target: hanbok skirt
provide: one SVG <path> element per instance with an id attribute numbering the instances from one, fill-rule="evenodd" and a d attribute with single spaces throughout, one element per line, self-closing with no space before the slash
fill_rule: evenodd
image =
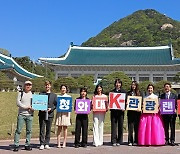
<path id="1" fill-rule="evenodd" d="M 157 114 L 143 113 L 140 118 L 139 128 L 138 133 L 138 145 L 164 145 L 165 143 L 165 135 L 163 122 L 160 114 L 158 112 Z"/>

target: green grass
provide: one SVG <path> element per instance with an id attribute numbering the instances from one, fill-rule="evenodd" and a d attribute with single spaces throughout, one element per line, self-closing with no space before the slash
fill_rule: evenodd
<path id="1" fill-rule="evenodd" d="M 0 139 L 13 139 L 14 135 L 14 130 L 15 132 L 16 126 L 17 116 L 18 108 L 16 105 L 16 101 L 17 93 L 15 92 L 0 92 L 0 106 L 1 104 L 0 113 L 0 127 L 1 125 L 0 134 Z M 33 136 L 31 137 L 38 137 L 39 132 L 38 115 L 38 111 L 35 111 L 34 115 L 33 124 Z M 110 114 L 109 110 L 106 114 L 105 121 L 104 129 L 104 133 L 108 133 L 109 134 L 111 130 L 110 119 Z M 75 127 L 75 115 L 74 111 L 71 113 L 72 125 L 68 127 L 68 135 L 71 135 L 71 132 L 74 131 Z M 93 122 L 93 118 L 92 114 L 93 113 L 89 114 L 89 134 L 92 134 Z M 124 132 L 128 131 L 127 130 L 127 118 L 125 113 L 124 126 Z M 73 98 L 73 103 L 75 99 L 75 98 L 79 97 L 79 94 L 70 94 Z M 54 123 L 53 121 L 52 132 L 51 136 L 56 136 L 54 132 Z M 179 120 L 177 117 L 177 122 L 176 129 L 180 129 Z M 25 130 L 24 128 L 21 137 L 22 138 L 24 138 L 25 134 Z M 91 96 L 93 95 L 88 95 L 89 98 L 93 97 Z M 24 127 L 25 129 L 25 124 Z"/>

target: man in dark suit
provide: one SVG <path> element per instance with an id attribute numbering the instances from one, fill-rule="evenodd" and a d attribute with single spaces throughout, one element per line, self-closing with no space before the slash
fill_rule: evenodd
<path id="1" fill-rule="evenodd" d="M 171 144 L 169 145 L 174 146 L 177 145 L 173 142 L 175 142 L 175 129 L 176 115 L 177 117 L 176 113 L 174 114 L 166 114 L 162 115 L 164 123 L 165 131 L 165 140 L 166 140 L 165 144 L 167 145 Z M 164 85 L 164 89 L 165 93 L 162 94 L 160 98 L 163 99 L 175 99 L 175 104 L 177 110 L 177 98 L 176 94 L 172 93 L 171 90 L 171 84 L 169 83 L 165 83 Z M 169 141 L 169 124 L 170 126 L 171 131 L 170 142 Z"/>
<path id="2" fill-rule="evenodd" d="M 50 139 L 51 127 L 54 115 L 54 110 L 56 109 L 57 101 L 57 95 L 51 92 L 51 82 L 49 81 L 45 81 L 45 86 L 46 92 L 40 94 L 48 95 L 48 110 L 46 111 L 39 111 L 39 122 L 40 132 L 39 136 L 40 144 L 40 150 L 46 149 L 50 149 L 49 145 Z M 46 134 L 45 131 L 45 127 L 46 129 Z"/>

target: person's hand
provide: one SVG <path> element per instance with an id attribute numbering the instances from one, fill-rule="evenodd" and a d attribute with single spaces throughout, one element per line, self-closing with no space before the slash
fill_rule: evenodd
<path id="1" fill-rule="evenodd" d="M 30 110 L 33 111 L 35 110 L 31 107 Z"/>
<path id="2" fill-rule="evenodd" d="M 51 110 L 51 108 L 47 108 L 49 109 L 46 111 L 50 112 Z"/>
<path id="3" fill-rule="evenodd" d="M 26 108 L 29 110 L 27 111 L 34 111 L 34 109 L 30 106 Z"/>

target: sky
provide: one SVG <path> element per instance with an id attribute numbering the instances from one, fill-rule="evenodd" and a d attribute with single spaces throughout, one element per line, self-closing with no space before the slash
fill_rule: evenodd
<path id="1" fill-rule="evenodd" d="M 28 56 L 34 61 L 41 57 L 58 57 L 64 54 L 68 49 L 71 42 L 72 42 L 76 45 L 80 45 L 91 37 L 95 36 L 103 30 L 114 22 L 127 16 L 139 10 L 150 9 L 154 9 L 163 14 L 175 20 L 180 21 L 180 13 L 179 8 L 180 4 L 180 0 L 0 0 L 0 47 L 9 51 L 13 57 L 19 57 Z"/>

